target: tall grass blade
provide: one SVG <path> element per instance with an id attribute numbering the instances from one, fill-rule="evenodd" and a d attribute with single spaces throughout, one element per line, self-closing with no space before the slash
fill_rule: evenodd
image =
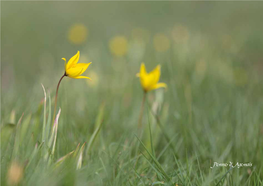
<path id="1" fill-rule="evenodd" d="M 46 99 L 47 95 L 46 97 L 46 92 L 43 84 L 41 84 L 42 88 L 43 88 L 44 96 L 44 104 L 43 102 L 44 109 L 43 122 L 42 137 L 42 141 L 43 143 L 46 139 L 46 101 L 47 97 Z"/>
<path id="2" fill-rule="evenodd" d="M 20 134 L 21 122 L 23 118 L 24 114 L 25 113 L 23 113 L 18 122 L 16 126 L 16 132 L 15 137 L 14 148 L 13 153 L 12 155 L 13 159 L 17 158 L 19 149 L 19 144 Z"/>
<path id="3" fill-rule="evenodd" d="M 10 116 L 10 123 L 13 123 L 14 125 L 16 117 L 16 113 L 15 110 L 12 110 Z"/>
<path id="4" fill-rule="evenodd" d="M 39 146 L 37 142 L 35 145 L 35 147 L 30 157 L 28 162 L 25 167 L 25 169 L 29 167 L 36 156 L 41 148 L 43 147 L 44 142 L 42 142 Z"/>
<path id="5" fill-rule="evenodd" d="M 46 128 L 45 135 L 46 135 L 46 139 L 48 139 L 49 135 L 50 136 L 52 124 L 51 125 L 52 111 L 51 97 L 49 92 L 48 95 L 48 116 Z"/>
<path id="6" fill-rule="evenodd" d="M 172 179 L 168 176 L 168 175 L 164 170 L 157 160 L 155 158 L 148 150 L 141 140 L 136 136 L 138 135 L 135 135 L 138 140 L 143 147 L 146 151 L 149 156 L 150 156 L 152 160 L 160 171 L 161 171 L 165 178 L 169 181 Z"/>
<path id="7" fill-rule="evenodd" d="M 55 166 L 56 167 L 60 165 L 66 160 L 71 157 L 75 158 L 77 155 L 79 151 L 80 147 L 80 143 L 78 143 L 78 144 L 75 150 L 74 150 L 70 152 L 64 156 L 60 158 L 56 161 Z M 84 143 L 81 148 L 81 149 L 84 148 L 85 143 Z M 81 153 L 81 150 L 80 151 Z"/>
<path id="8" fill-rule="evenodd" d="M 23 141 L 28 131 L 28 129 L 31 119 L 31 114 L 29 114 L 23 121 L 21 125 L 20 138 L 20 143 L 21 143 L 25 142 Z"/>
<path id="9" fill-rule="evenodd" d="M 57 136 L 58 126 L 58 121 L 60 116 L 61 110 L 61 108 L 60 108 L 57 115 L 56 116 L 54 123 L 54 127 L 53 125 L 54 131 L 54 137 L 52 150 L 51 154 L 53 157 L 55 150 Z"/>
<path id="10" fill-rule="evenodd" d="M 151 123 L 149 115 L 149 109 L 147 106 L 147 111 L 148 121 L 149 131 L 150 139 L 150 143 L 153 157 L 154 156 L 155 158 L 155 155 L 153 143 L 152 132 L 151 127 Z"/>
<path id="11" fill-rule="evenodd" d="M 78 159 L 77 164 L 77 169 L 76 167 L 77 171 L 79 168 L 80 170 L 82 166 L 83 154 L 84 149 L 86 142 L 81 146 Z"/>
<path id="12" fill-rule="evenodd" d="M 153 112 L 150 108 L 150 110 L 152 114 L 155 118 L 159 127 L 160 127 L 161 131 L 167 142 L 167 143 L 171 143 L 170 144 L 170 146 L 177 159 L 179 159 L 179 157 L 177 153 L 176 152 L 175 148 L 172 143 L 169 142 L 171 141 L 171 140 L 162 124 L 161 123 L 160 119 L 158 115 L 153 113 Z"/>
<path id="13" fill-rule="evenodd" d="M 63 162 L 75 152 L 75 151 L 76 150 L 72 151 L 64 156 L 58 159 L 56 163 L 54 164 L 56 168 L 58 166 Z"/>
<path id="14" fill-rule="evenodd" d="M 99 133 L 102 126 L 104 111 L 104 104 L 102 104 L 100 108 L 99 113 L 97 117 L 95 126 L 97 127 L 93 133 L 88 143 L 87 150 L 86 149 L 86 154 L 89 154 L 90 151 L 92 146 L 93 145 L 96 138 L 98 134 Z"/>

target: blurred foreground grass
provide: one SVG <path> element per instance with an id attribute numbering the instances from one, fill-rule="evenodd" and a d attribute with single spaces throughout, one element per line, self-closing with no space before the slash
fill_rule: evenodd
<path id="1" fill-rule="evenodd" d="M 76 2 L 2 2 L 2 31 L 1 115 L 1 185 L 8 185 L 53 185 L 150 185 L 199 185 L 262 185 L 262 159 L 263 155 L 262 142 L 263 127 L 262 122 L 262 54 L 263 48 L 261 16 L 263 3 L 259 2 L 142 2 Z M 64 62 L 61 57 L 68 59 L 80 49 L 80 62 L 93 62 L 86 73 L 93 81 L 64 78 L 59 93 L 58 107 L 62 108 L 57 128 L 57 138 L 53 154 L 48 141 L 53 142 L 50 115 L 54 102 L 55 87 L 64 69 Z M 159 63 L 162 67 L 161 81 L 168 85 L 167 91 L 159 90 L 150 92 L 144 114 L 143 123 L 144 127 L 142 137 L 138 133 L 137 128 L 140 106 L 143 94 L 139 82 L 135 75 L 139 70 L 140 62 L 145 62 L 147 69 L 151 70 Z M 251 162 L 254 166 L 231 169 L 220 167 L 210 169 L 214 162 L 243 163 Z M 46 109 L 44 109 L 45 101 L 41 83 L 46 87 Z M 43 122 L 47 123 L 45 133 L 43 129 Z M 159 124 L 153 113 L 159 117 Z M 47 153 L 51 158 L 46 158 Z"/>

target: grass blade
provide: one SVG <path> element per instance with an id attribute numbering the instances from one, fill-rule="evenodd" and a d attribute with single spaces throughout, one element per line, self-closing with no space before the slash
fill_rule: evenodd
<path id="1" fill-rule="evenodd" d="M 45 134 L 46 130 L 46 99 L 47 95 L 46 97 L 46 92 L 43 84 L 41 84 L 42 88 L 43 88 L 44 96 L 44 104 L 43 102 L 44 108 L 43 122 L 42 137 L 42 142 L 44 142 L 46 138 L 45 139 L 46 135 L 46 132 Z"/>
<path id="2" fill-rule="evenodd" d="M 24 115 L 24 113 L 23 113 L 18 122 L 16 126 L 16 132 L 15 137 L 14 148 L 12 156 L 13 156 L 13 159 L 17 158 L 18 153 L 19 149 L 19 145 L 20 133 L 20 127 L 21 127 L 20 125 Z"/>
<path id="3" fill-rule="evenodd" d="M 48 98 L 49 102 L 48 100 L 49 104 L 48 113 L 48 117 L 46 129 L 45 136 L 46 134 L 46 138 L 47 140 L 49 136 L 51 131 L 50 131 L 52 124 L 51 125 L 52 110 L 51 97 L 49 92 L 48 94 Z"/>
<path id="4" fill-rule="evenodd" d="M 54 127 L 54 137 L 52 150 L 51 154 L 53 157 L 55 150 L 57 136 L 58 126 L 58 121 L 60 116 L 61 110 L 61 108 L 60 108 L 57 115 L 56 116 L 56 120 L 55 118 L 53 129 Z"/>
<path id="5" fill-rule="evenodd" d="M 167 180 L 170 181 L 171 179 L 167 174 L 159 163 L 155 158 L 148 150 L 141 140 L 136 136 L 138 135 L 135 135 L 137 139 L 138 139 L 140 143 L 146 151 L 149 156 L 150 156 L 152 160 L 158 168 L 162 173 Z"/>
<path id="6" fill-rule="evenodd" d="M 82 167 L 83 153 L 86 142 L 81 146 L 78 159 L 77 164 L 77 169 L 76 167 L 77 170 L 81 168 Z"/>
<path id="7" fill-rule="evenodd" d="M 86 154 L 89 154 L 90 151 L 92 146 L 93 145 L 96 138 L 102 126 L 104 111 L 104 104 L 102 104 L 100 108 L 100 109 L 99 113 L 97 117 L 96 124 L 97 127 L 93 133 L 88 143 L 88 148 L 87 146 Z"/>

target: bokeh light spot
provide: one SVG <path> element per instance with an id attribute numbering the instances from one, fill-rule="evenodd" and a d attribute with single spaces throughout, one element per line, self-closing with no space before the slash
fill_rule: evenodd
<path id="1" fill-rule="evenodd" d="M 163 52 L 169 49 L 170 47 L 170 42 L 167 36 L 163 34 L 159 34 L 161 33 L 157 34 L 154 37 L 154 46 L 155 50 L 159 52 Z"/>
<path id="2" fill-rule="evenodd" d="M 173 39 L 176 43 L 186 43 L 188 41 L 189 37 L 189 32 L 187 28 L 181 25 L 177 25 L 176 27 L 175 25 L 172 31 L 172 35 Z"/>
<path id="3" fill-rule="evenodd" d="M 21 180 L 23 176 L 23 170 L 22 166 L 21 166 L 16 162 L 12 162 L 8 171 L 8 178 L 7 176 L 8 180 L 7 180 L 10 186 L 11 185 L 15 185 L 19 184 L 19 183 Z"/>
<path id="4" fill-rule="evenodd" d="M 88 85 L 92 87 L 96 87 L 97 86 L 99 82 L 99 78 L 98 74 L 94 71 L 90 71 L 89 73 L 89 77 L 92 79 L 90 80 L 87 79 L 86 81 Z"/>
<path id="5" fill-rule="evenodd" d="M 76 25 L 72 25 L 69 30 L 68 37 L 69 41 L 74 44 L 78 45 L 84 43 L 86 41 L 88 34 L 88 30 L 85 25 L 81 24 L 74 24 Z"/>
<path id="6" fill-rule="evenodd" d="M 128 39 L 127 41 L 126 37 L 122 36 L 115 36 L 117 37 L 112 38 L 109 43 L 110 50 L 112 54 L 118 57 L 121 57 L 125 55 L 126 53 L 127 55 L 128 45 Z"/>

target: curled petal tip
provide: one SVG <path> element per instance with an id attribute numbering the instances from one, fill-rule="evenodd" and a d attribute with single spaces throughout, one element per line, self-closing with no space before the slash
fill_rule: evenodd
<path id="1" fill-rule="evenodd" d="M 63 60 L 66 62 L 66 59 L 64 58 L 60 58 Z"/>

